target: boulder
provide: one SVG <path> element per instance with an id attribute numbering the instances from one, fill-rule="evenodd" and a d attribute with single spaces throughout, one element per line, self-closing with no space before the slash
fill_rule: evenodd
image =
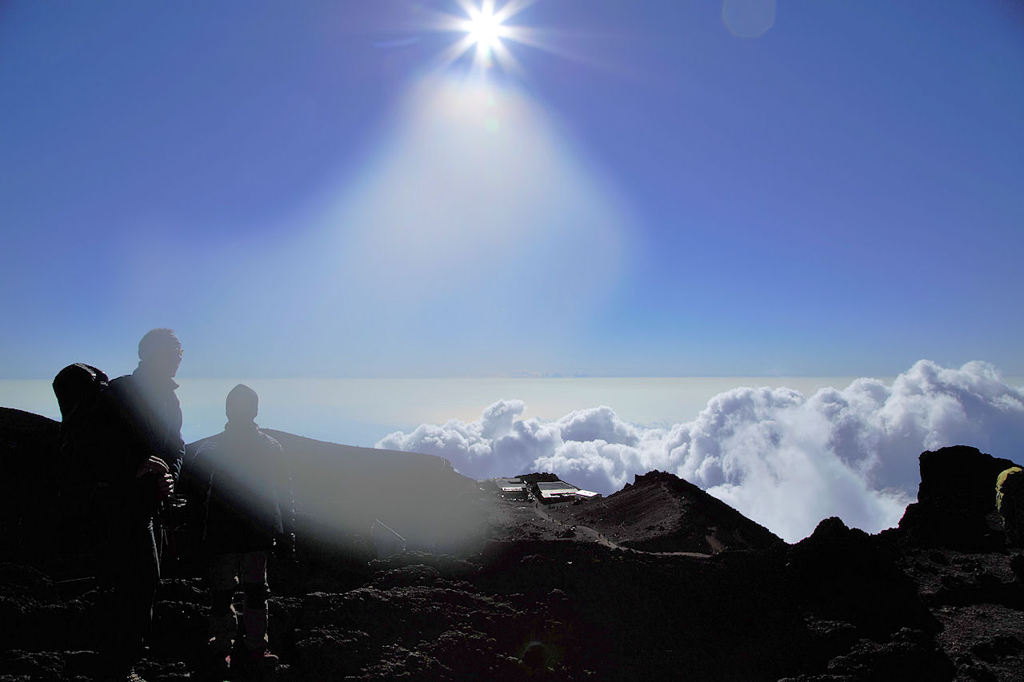
<path id="1" fill-rule="evenodd" d="M 922 453 L 919 458 L 921 479 L 917 502 L 908 506 L 899 524 L 899 530 L 903 540 L 918 547 L 947 547 L 970 551 L 991 551 L 1002 547 L 1005 541 L 1001 524 L 995 506 L 995 485 L 998 474 L 1015 463 L 1007 459 L 997 458 L 969 446 L 954 446 Z"/>
<path id="2" fill-rule="evenodd" d="M 888 544 L 858 529 L 848 528 L 839 518 L 831 517 L 819 523 L 812 535 L 789 548 L 786 569 L 790 589 L 806 610 L 818 618 L 850 623 L 869 636 L 887 635 L 903 627 L 933 630 L 936 623 L 918 596 L 916 586 L 902 571 L 897 564 L 898 553 Z"/>

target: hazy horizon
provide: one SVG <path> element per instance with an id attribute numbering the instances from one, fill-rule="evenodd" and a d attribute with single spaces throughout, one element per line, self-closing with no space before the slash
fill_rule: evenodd
<path id="1" fill-rule="evenodd" d="M 496 377 L 297 377 L 283 378 L 177 377 L 179 398 L 186 417 L 183 429 L 187 443 L 210 434 L 205 431 L 223 424 L 223 399 L 232 387 L 240 382 L 256 388 L 261 397 L 261 423 L 268 427 L 335 442 L 366 446 L 367 438 L 345 439 L 343 430 L 327 425 L 319 428 L 314 422 L 328 423 L 327 412 L 337 410 L 335 417 L 351 422 L 351 417 L 394 430 L 427 421 L 476 418 L 487 405 L 511 395 L 527 402 L 527 416 L 554 418 L 579 407 L 607 404 L 622 410 L 630 419 L 650 424 L 697 414 L 715 394 L 740 386 L 785 386 L 810 394 L 823 387 L 844 387 L 857 377 Z M 49 379 L 0 379 L 0 406 L 30 411 L 60 421 L 60 414 Z M 313 409 L 318 418 L 302 418 L 295 409 Z M 895 377 L 875 377 L 889 382 Z M 338 438 L 325 437 L 333 430 Z"/>

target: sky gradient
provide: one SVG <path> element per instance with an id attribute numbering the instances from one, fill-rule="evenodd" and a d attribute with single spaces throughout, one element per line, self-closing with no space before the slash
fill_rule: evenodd
<path id="1" fill-rule="evenodd" d="M 786 375 L 895 376 L 924 357 L 949 367 L 984 360 L 1008 375 L 1024 375 L 1021 262 L 1024 246 L 1024 8 L 1005 0 L 829 3 L 730 0 L 725 6 L 712 2 L 537 1 L 508 21 L 529 28 L 540 47 L 505 41 L 521 68 L 468 78 L 469 58 L 439 69 L 438 58 L 460 35 L 436 30 L 436 13 L 462 14 L 455 1 L 142 3 L 113 1 L 98 3 L 8 1 L 0 10 L 0 222 L 2 226 L 0 378 L 47 378 L 71 361 L 86 361 L 119 375 L 134 366 L 136 340 L 152 326 L 176 328 L 186 348 L 180 374 L 191 377 L 444 376 L 563 374 L 627 376 Z M 756 37 L 736 36 L 767 12 L 771 25 Z"/>

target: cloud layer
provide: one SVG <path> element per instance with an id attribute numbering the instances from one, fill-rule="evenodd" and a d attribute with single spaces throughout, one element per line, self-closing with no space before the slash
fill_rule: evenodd
<path id="1" fill-rule="evenodd" d="M 423 424 L 410 433 L 394 432 L 377 443 L 377 447 L 435 454 L 449 459 L 458 471 L 476 479 L 534 471 L 553 471 L 576 485 L 608 494 L 619 489 L 636 474 L 655 469 L 670 471 L 696 484 L 791 542 L 806 536 L 821 519 L 835 514 L 851 525 L 873 532 L 895 525 L 916 492 L 918 480 L 917 457 L 922 450 L 967 443 L 990 453 L 1021 461 L 1018 450 L 1024 442 L 1024 392 L 1003 382 L 995 368 L 984 362 L 970 362 L 957 369 L 944 368 L 922 359 L 890 384 L 862 377 L 843 389 L 825 388 L 808 397 L 792 389 L 741 387 L 714 396 L 694 420 L 659 429 L 628 423 L 607 406 L 576 410 L 556 420 L 520 419 L 526 405 L 520 400 L 501 400 L 486 408 L 478 421 L 452 420 L 443 425 Z"/>

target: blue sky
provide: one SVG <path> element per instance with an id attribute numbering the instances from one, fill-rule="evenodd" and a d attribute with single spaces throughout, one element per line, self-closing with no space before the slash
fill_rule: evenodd
<path id="1" fill-rule="evenodd" d="M 463 14 L 457 2 L 373 2 L 62 3 L 8 2 L 0 8 L 0 215 L 5 247 L 0 253 L 1 378 L 47 377 L 77 359 L 120 373 L 131 368 L 136 340 L 154 325 L 178 329 L 186 350 L 181 372 L 185 376 L 445 376 L 549 373 L 607 375 L 896 375 L 921 357 L 952 366 L 979 358 L 1012 375 L 1024 374 L 1021 262 L 1024 242 L 1024 10 L 1013 2 L 785 2 L 775 7 L 773 24 L 759 37 L 737 37 L 724 23 L 720 2 L 538 0 L 507 22 L 530 28 L 545 49 L 505 40 L 521 69 L 513 74 L 497 65 L 470 83 L 468 58 L 440 70 L 436 60 L 460 35 L 431 29 L 435 13 Z"/>

